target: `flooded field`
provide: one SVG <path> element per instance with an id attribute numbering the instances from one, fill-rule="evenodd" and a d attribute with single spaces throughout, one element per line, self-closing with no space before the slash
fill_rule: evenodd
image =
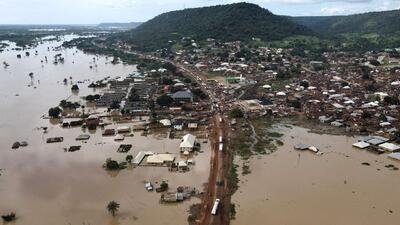
<path id="1" fill-rule="evenodd" d="M 284 146 L 279 147 L 273 154 L 260 157 L 254 157 L 250 162 L 251 174 L 240 177 L 239 189 L 232 198 L 232 202 L 236 204 L 236 219 L 230 222 L 235 225 L 245 224 L 306 225 L 332 224 L 373 225 L 378 224 L 382 225 L 397 224 L 400 219 L 400 202 L 398 197 L 400 193 L 400 172 L 387 169 L 385 165 L 392 164 L 399 167 L 399 162 L 388 159 L 385 154 L 379 155 L 356 149 L 351 146 L 357 140 L 350 137 L 314 134 L 303 128 L 294 127 L 290 128 L 282 128 Z M 326 154 L 319 156 L 308 151 L 302 152 L 294 150 L 293 146 L 300 143 L 315 145 Z M 369 166 L 361 163 L 369 163 Z"/>
<path id="2" fill-rule="evenodd" d="M 51 51 L 52 47 L 59 46 L 62 42 L 47 42 L 29 51 L 31 56 L 25 56 L 25 51 L 15 51 L 11 50 L 0 53 L 0 61 L 5 61 L 11 66 L 0 69 L 0 113 L 0 170 L 0 213 L 16 212 L 18 218 L 13 225 L 76 224 L 185 224 L 187 219 L 189 206 L 200 201 L 195 198 L 180 204 L 167 205 L 159 203 L 160 194 L 146 191 L 144 187 L 144 181 L 159 182 L 167 180 L 172 191 L 178 186 L 191 186 L 201 190 L 207 180 L 209 171 L 210 145 L 202 143 L 202 153 L 194 157 L 196 164 L 187 173 L 170 173 L 166 167 L 129 167 L 118 172 L 108 172 L 101 167 L 109 156 L 118 161 L 124 161 L 126 154 L 115 152 L 121 143 L 133 144 L 133 149 L 128 153 L 134 156 L 140 151 L 165 152 L 174 153 L 179 160 L 179 139 L 168 139 L 150 135 L 145 137 L 137 133 L 121 142 L 115 142 L 112 137 L 102 137 L 102 132 L 99 128 L 95 132 L 77 128 L 62 129 L 58 123 L 41 118 L 52 107 L 57 106 L 62 99 L 84 102 L 79 98 L 99 91 L 87 88 L 89 81 L 99 80 L 107 76 L 115 77 L 119 76 L 123 77 L 136 70 L 135 66 L 109 63 L 112 59 L 97 56 L 94 61 L 92 55 L 87 55 L 75 49 L 56 51 Z M 122 205 L 117 217 L 113 218 L 106 210 L 106 204 L 113 199 Z M 64 143 L 45 144 L 47 137 L 64 136 Z M 16 141 L 27 141 L 29 146 L 12 151 L 11 145 Z M 86 143 L 75 141 L 76 136 L 85 133 L 90 134 L 91 138 Z M 71 82 L 85 81 L 79 84 L 80 89 L 78 94 L 71 94 Z M 59 53 L 66 59 L 64 63 L 52 64 L 53 56 Z M 64 149 L 72 145 L 82 145 L 82 150 L 75 152 L 64 152 Z M 48 127 L 48 133 L 44 134 L 40 127 Z M 62 82 L 65 77 L 69 80 L 66 86 Z M 41 62 L 46 55 L 49 63 Z M 17 58 L 17 54 L 22 54 L 21 60 Z M 33 78 L 27 75 L 34 72 Z M 96 109 L 86 107 L 88 111 Z M 39 55 L 34 55 L 37 49 Z"/>

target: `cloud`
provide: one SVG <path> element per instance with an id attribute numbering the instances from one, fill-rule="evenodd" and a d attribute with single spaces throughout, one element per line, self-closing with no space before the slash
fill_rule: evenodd
<path id="1" fill-rule="evenodd" d="M 325 15 L 333 15 L 342 14 L 346 11 L 344 9 L 337 7 L 324 7 L 322 8 L 321 8 L 320 12 Z"/>

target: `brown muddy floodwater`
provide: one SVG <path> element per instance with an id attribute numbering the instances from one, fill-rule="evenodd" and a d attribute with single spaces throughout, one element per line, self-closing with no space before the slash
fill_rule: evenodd
<path id="1" fill-rule="evenodd" d="M 181 185 L 195 187 L 200 190 L 207 180 L 209 171 L 210 148 L 209 144 L 202 144 L 203 152 L 194 157 L 196 164 L 188 173 L 171 173 L 165 168 L 143 167 L 126 169 L 116 173 L 106 172 L 102 167 L 105 159 L 111 157 L 119 161 L 124 161 L 126 154 L 116 152 L 120 143 L 115 142 L 112 137 L 102 137 L 100 129 L 91 133 L 80 128 L 63 129 L 57 124 L 52 124 L 47 120 L 40 118 L 52 107 L 58 105 L 61 99 L 81 101 L 80 97 L 99 92 L 87 88 L 88 82 L 79 85 L 80 89 L 79 94 L 71 95 L 71 84 L 64 86 L 62 80 L 71 76 L 73 83 L 87 79 L 91 81 L 98 80 L 108 76 L 115 77 L 119 76 L 123 77 L 136 70 L 136 67 L 119 64 L 113 65 L 104 57 L 96 57 L 95 63 L 92 55 L 87 55 L 75 49 L 48 52 L 47 47 L 59 46 L 62 42 L 46 42 L 35 49 L 28 50 L 31 56 L 25 57 L 25 51 L 18 52 L 11 50 L 0 53 L 0 61 L 10 63 L 10 68 L 0 68 L 0 170 L 0 215 L 13 211 L 17 213 L 16 225 L 61 225 L 89 224 L 96 225 L 151 224 L 186 224 L 189 206 L 200 200 L 194 198 L 181 204 L 167 205 L 159 204 L 160 194 L 146 191 L 144 187 L 144 181 L 158 182 L 167 180 L 172 190 Z M 123 143 L 131 143 L 133 147 L 129 154 L 135 155 L 140 151 L 166 152 L 175 153 L 179 160 L 178 149 L 180 140 L 174 140 L 152 136 L 144 137 L 135 132 L 133 137 L 127 137 Z M 105 208 L 110 200 L 116 200 L 121 206 L 116 218 L 112 218 Z M 46 137 L 63 136 L 65 142 L 53 144 L 45 144 Z M 76 136 L 87 132 L 92 136 L 87 143 L 75 141 Z M 28 141 L 28 147 L 11 150 L 11 145 L 16 141 Z M 53 65 L 53 56 L 61 52 L 65 60 L 64 64 Z M 63 149 L 72 145 L 83 145 L 79 152 L 67 153 Z M 49 127 L 47 135 L 37 128 L 43 126 Z M 48 57 L 49 63 L 40 63 L 44 56 Z M 27 75 L 31 72 L 35 73 L 33 80 Z M 21 54 L 22 58 L 17 60 L 17 54 Z M 34 55 L 37 49 L 38 55 Z M 92 65 L 93 69 L 88 68 Z"/>
<path id="2" fill-rule="evenodd" d="M 290 129 L 280 127 L 285 134 L 283 138 L 284 146 L 279 147 L 277 151 L 272 154 L 252 159 L 250 163 L 251 174 L 240 177 L 239 190 L 234 194 L 232 202 L 236 204 L 236 220 L 231 221 L 233 225 L 251 224 L 292 225 L 378 225 L 388 225 L 399 224 L 400 218 L 400 172 L 387 169 L 385 165 L 392 164 L 400 168 L 400 163 L 389 159 L 384 155 L 376 155 L 372 153 L 352 148 L 355 138 L 342 136 L 322 135 L 308 133 L 307 129 L 296 127 Z M 326 154 L 318 156 L 310 152 L 298 152 L 292 147 L 299 143 L 314 145 Z M 369 162 L 370 166 L 362 165 L 363 162 Z"/>

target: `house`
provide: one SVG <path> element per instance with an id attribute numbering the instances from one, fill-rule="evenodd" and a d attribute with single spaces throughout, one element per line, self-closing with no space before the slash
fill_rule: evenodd
<path id="1" fill-rule="evenodd" d="M 117 128 L 117 133 L 129 133 L 131 130 L 129 126 L 121 126 Z"/>
<path id="2" fill-rule="evenodd" d="M 193 94 L 189 91 L 179 91 L 175 93 L 170 97 L 172 97 L 174 101 L 179 102 L 192 102 L 193 100 Z"/>
<path id="3" fill-rule="evenodd" d="M 85 124 L 86 122 L 86 126 L 97 126 L 100 122 L 100 120 L 98 116 L 94 115 L 91 115 L 86 119 Z"/>
<path id="4" fill-rule="evenodd" d="M 158 122 L 164 125 L 163 126 L 169 127 L 170 125 L 171 127 L 171 121 L 168 119 L 163 119 Z"/>
<path id="5" fill-rule="evenodd" d="M 173 124 L 173 128 L 176 130 L 183 130 L 184 124 L 185 123 L 181 120 L 176 120 Z"/>
<path id="6" fill-rule="evenodd" d="M 102 135 L 105 136 L 111 136 L 115 135 L 115 129 L 109 128 L 110 129 L 106 129 L 104 130 Z"/>
<path id="7" fill-rule="evenodd" d="M 197 129 L 198 125 L 198 123 L 196 122 L 189 122 L 188 124 L 188 128 L 191 129 Z"/>
<path id="8" fill-rule="evenodd" d="M 366 142 L 362 141 L 355 143 L 351 146 L 353 146 L 360 149 L 364 149 L 370 146 L 370 144 Z"/>
<path id="9" fill-rule="evenodd" d="M 388 157 L 393 159 L 400 160 L 400 153 L 392 153 L 388 155 Z"/>
<path id="10" fill-rule="evenodd" d="M 400 150 L 400 146 L 398 145 L 397 145 L 390 143 L 382 143 L 384 144 L 380 144 L 379 147 L 384 150 L 390 152 L 396 152 Z"/>
<path id="11" fill-rule="evenodd" d="M 359 141 L 363 141 L 376 146 L 384 143 L 388 141 L 388 139 L 383 137 L 377 136 L 370 136 L 363 138 Z"/>
<path id="12" fill-rule="evenodd" d="M 147 157 L 147 162 L 148 164 L 157 165 L 161 165 L 171 163 L 173 163 L 176 157 L 171 154 L 155 154 Z"/>
<path id="13" fill-rule="evenodd" d="M 181 152 L 188 151 L 190 152 L 193 151 L 194 148 L 196 143 L 196 136 L 190 134 L 186 134 L 185 137 L 184 135 L 180 144 L 180 150 Z"/>

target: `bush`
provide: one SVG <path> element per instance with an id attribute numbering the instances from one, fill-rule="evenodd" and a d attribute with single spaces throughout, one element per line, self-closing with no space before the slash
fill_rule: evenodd
<path id="1" fill-rule="evenodd" d="M 118 101 L 113 101 L 111 105 L 110 104 L 110 109 L 119 109 L 120 107 L 120 105 Z"/>
<path id="2" fill-rule="evenodd" d="M 106 161 L 106 162 L 105 166 L 107 170 L 119 170 L 120 168 L 119 163 L 117 161 L 113 160 L 110 158 L 109 157 Z"/>
<path id="3" fill-rule="evenodd" d="M 48 112 L 49 116 L 53 118 L 58 118 L 60 114 L 62 111 L 59 107 L 53 107 L 55 108 L 50 108 Z"/>
<path id="4" fill-rule="evenodd" d="M 170 96 L 166 95 L 160 95 L 162 96 L 158 97 L 156 101 L 158 105 L 163 106 L 169 106 L 173 103 L 173 99 Z"/>
<path id="5" fill-rule="evenodd" d="M 229 114 L 231 116 L 229 117 L 236 118 L 240 118 L 244 116 L 244 115 L 241 109 L 239 108 L 235 108 L 231 110 Z"/>
<path id="6" fill-rule="evenodd" d="M 74 84 L 71 88 L 71 90 L 75 91 L 78 90 L 79 90 L 79 88 L 77 84 Z"/>

